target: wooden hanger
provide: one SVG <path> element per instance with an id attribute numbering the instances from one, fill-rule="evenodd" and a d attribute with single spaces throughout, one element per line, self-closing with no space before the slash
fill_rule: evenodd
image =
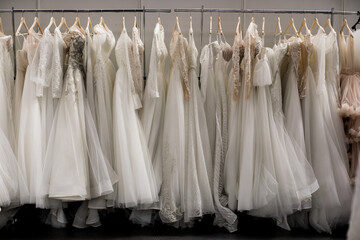
<path id="1" fill-rule="evenodd" d="M 190 16 L 190 32 L 189 30 L 191 36 L 192 34 L 193 36 L 193 32 L 192 21 L 192 16 Z"/>
<path id="2" fill-rule="evenodd" d="M 93 30 L 91 19 L 92 18 L 88 17 L 87 27 L 89 30 L 92 37 L 94 33 Z"/>
<path id="3" fill-rule="evenodd" d="M 2 20 L 0 16 L 0 32 L 3 33 L 4 33 L 2 24 Z"/>
<path id="4" fill-rule="evenodd" d="M 134 16 L 134 28 L 135 26 L 138 30 L 140 35 L 140 28 L 138 27 L 137 20 L 136 16 Z"/>
<path id="5" fill-rule="evenodd" d="M 318 18 L 315 17 L 313 21 L 312 25 L 310 29 L 310 31 L 311 33 L 316 25 L 322 32 L 325 32 L 321 25 L 319 23 Z"/>
<path id="6" fill-rule="evenodd" d="M 100 19 L 100 23 L 98 24 L 101 24 L 107 32 L 108 30 L 109 32 L 109 29 L 105 23 L 103 16 L 101 16 Z"/>
<path id="7" fill-rule="evenodd" d="M 180 24 L 179 26 L 178 16 L 176 16 L 175 26 L 174 27 L 173 31 L 174 33 L 177 29 L 179 32 L 180 33 L 181 33 Z"/>
<path id="8" fill-rule="evenodd" d="M 51 16 L 50 21 L 47 27 L 46 28 L 46 29 L 50 29 L 50 28 L 52 25 L 56 28 L 57 27 L 54 17 L 52 17 Z"/>
<path id="9" fill-rule="evenodd" d="M 291 17 L 288 25 L 283 33 L 283 36 L 294 36 L 298 37 L 298 32 L 296 28 L 294 23 L 294 19 Z M 290 28 L 291 26 L 294 32 L 294 34 L 291 34 L 287 33 Z"/>
<path id="10" fill-rule="evenodd" d="M 324 31 L 326 28 L 327 27 L 329 27 L 331 31 L 335 31 L 334 30 L 331 23 L 331 19 L 329 18 L 328 17 L 323 27 Z"/>
<path id="11" fill-rule="evenodd" d="M 161 24 L 161 20 L 159 15 L 158 19 L 158 23 Z"/>
<path id="12" fill-rule="evenodd" d="M 77 27 L 80 32 L 85 35 L 86 33 L 86 32 L 83 28 L 80 23 L 80 20 L 78 16 L 77 18 L 76 16 L 75 21 L 73 25 L 73 27 Z"/>
<path id="13" fill-rule="evenodd" d="M 122 31 L 126 31 L 125 18 L 123 15 L 122 22 Z"/>
<path id="14" fill-rule="evenodd" d="M 30 30 L 33 30 L 35 26 L 37 26 L 40 33 L 43 34 L 43 31 L 40 25 L 39 21 L 37 17 L 36 18 L 35 16 L 34 21 L 31 27 L 30 26 Z"/>
<path id="15" fill-rule="evenodd" d="M 18 27 L 15 35 L 17 35 L 15 36 L 24 35 L 20 33 L 20 31 L 23 25 L 24 27 L 25 28 L 27 32 L 24 34 L 29 34 L 29 29 L 27 25 L 24 17 L 21 17 L 19 26 Z"/>
<path id="16" fill-rule="evenodd" d="M 275 26 L 274 36 L 275 38 L 280 35 L 282 35 L 282 31 L 280 21 L 280 17 L 277 18 L 276 28 Z"/>
<path id="17" fill-rule="evenodd" d="M 58 26 L 59 31 L 63 25 L 64 27 L 65 25 L 66 31 L 69 31 L 69 28 L 66 22 L 66 19 L 63 17 L 62 17 L 59 25 Z"/>
<path id="18" fill-rule="evenodd" d="M 304 26 L 307 34 L 308 33 L 311 32 L 308 27 L 307 24 L 305 16 L 302 21 L 301 26 L 300 26 L 298 31 L 298 35 L 301 35 L 301 31 Z"/>
<path id="19" fill-rule="evenodd" d="M 348 29 L 349 35 L 353 36 L 353 34 L 348 24 L 346 19 L 344 17 L 342 27 L 340 29 L 340 34 L 343 34 L 343 31 L 345 27 Z"/>
<path id="20" fill-rule="evenodd" d="M 210 16 L 209 29 L 209 34 L 211 37 L 212 33 L 212 16 Z"/>
<path id="21" fill-rule="evenodd" d="M 217 32 L 219 35 L 219 32 L 222 36 L 223 33 L 221 24 L 221 20 L 220 16 L 218 16 L 218 21 Z"/>
<path id="22" fill-rule="evenodd" d="M 255 21 L 254 17 L 251 17 L 251 22 L 254 23 L 255 23 Z"/>
<path id="23" fill-rule="evenodd" d="M 238 17 L 238 23 L 237 24 L 236 31 L 235 35 L 240 34 L 241 36 L 241 19 L 242 18 Z"/>
<path id="24" fill-rule="evenodd" d="M 265 17 L 263 17 L 262 28 L 262 36 L 265 36 Z"/>

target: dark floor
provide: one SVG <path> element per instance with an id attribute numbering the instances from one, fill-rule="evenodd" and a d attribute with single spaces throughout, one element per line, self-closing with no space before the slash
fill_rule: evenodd
<path id="1" fill-rule="evenodd" d="M 212 226 L 212 217 L 204 218 L 201 222 L 197 222 L 194 228 L 188 229 L 178 229 L 164 225 L 159 222 L 151 227 L 142 227 L 133 224 L 128 221 L 126 216 L 127 212 L 120 212 L 107 214 L 107 217 L 102 219 L 102 226 L 97 228 L 77 229 L 70 226 L 64 229 L 55 229 L 41 223 L 41 213 L 31 207 L 23 207 L 15 217 L 16 220 L 12 223 L 5 226 L 0 232 L 0 239 L 185 239 L 282 239 L 294 239 L 298 240 L 307 239 L 317 239 L 321 240 L 334 239 L 345 239 L 346 233 L 346 228 L 340 229 L 331 236 L 324 234 L 319 234 L 311 230 L 306 231 L 302 230 L 297 230 L 289 232 L 278 228 L 271 220 L 254 218 L 244 215 L 239 215 L 239 230 L 235 233 L 228 233 L 227 230 Z"/>

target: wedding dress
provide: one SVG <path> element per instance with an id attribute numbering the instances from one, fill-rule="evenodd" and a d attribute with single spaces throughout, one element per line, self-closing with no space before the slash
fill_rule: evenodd
<path id="1" fill-rule="evenodd" d="M 242 34 L 237 27 L 233 47 L 232 61 L 233 65 L 229 78 L 228 95 L 230 95 L 228 98 L 228 137 L 228 149 L 225 156 L 224 171 L 224 190 L 228 198 L 228 205 L 231 210 L 236 210 L 237 197 L 239 176 L 240 168 L 239 170 L 240 158 L 239 146 L 241 137 L 242 104 L 248 103 L 242 100 L 243 83 L 242 85 L 243 75 L 243 62 L 245 46 L 244 40 L 242 38 Z"/>
<path id="2" fill-rule="evenodd" d="M 329 132 L 324 127 L 326 124 L 321 105 L 326 97 L 324 93 L 326 90 L 324 72 L 325 69 L 323 38 L 321 34 L 311 37 L 308 32 L 302 43 L 302 52 L 301 56 L 302 66 L 304 70 L 300 77 L 306 84 L 305 96 L 302 100 L 302 107 L 307 157 L 313 168 L 319 184 L 319 190 L 313 194 L 313 203 L 309 218 L 310 224 L 318 231 L 322 231 L 331 233 L 331 229 L 338 225 L 344 224 L 348 221 L 352 195 L 347 171 L 344 163 L 336 148 Z M 314 75 L 312 70 L 314 68 Z M 314 41 L 315 45 L 311 42 Z"/>
<path id="3" fill-rule="evenodd" d="M 96 24 L 93 29 L 95 33 L 92 40 L 92 43 L 95 48 L 96 61 L 94 65 L 93 75 L 94 97 L 95 111 L 97 132 L 98 132 L 100 144 L 105 157 L 109 161 L 112 166 L 113 164 L 113 149 L 112 108 L 113 90 L 115 78 L 115 69 L 109 57 L 115 45 L 115 39 L 113 34 L 110 30 L 105 28 L 102 24 Z"/>
<path id="4" fill-rule="evenodd" d="M 299 38 L 292 37 L 283 41 L 288 45 L 288 50 L 284 60 L 281 65 L 282 98 L 283 106 L 283 110 L 285 118 L 285 125 L 286 129 L 290 136 L 296 143 L 299 146 L 303 153 L 306 153 L 305 140 L 304 133 L 304 129 L 302 117 L 300 100 L 304 97 L 304 93 L 306 85 L 299 77 L 299 65 L 301 49 L 300 42 Z"/>
<path id="5" fill-rule="evenodd" d="M 13 116 L 15 135 L 16 142 L 19 130 L 20 112 L 20 108 L 23 91 L 25 78 L 26 70 L 29 64 L 27 54 L 27 41 L 25 37 L 24 38 L 22 49 L 17 50 L 16 55 L 16 77 L 15 82 L 14 97 Z"/>
<path id="6" fill-rule="evenodd" d="M 35 84 L 31 79 L 31 70 L 34 65 L 33 60 L 38 44 L 41 39 L 41 35 L 31 30 L 30 31 L 26 39 L 27 45 L 27 56 L 29 64 L 26 71 L 23 92 L 21 100 L 20 111 L 17 153 L 17 157 L 22 173 L 26 180 L 27 186 L 29 190 L 29 194 L 28 198 L 21 198 L 21 204 L 30 203 L 35 203 L 37 194 L 40 188 L 43 166 L 42 145 L 43 141 L 41 132 L 42 128 L 41 123 L 41 115 L 40 102 L 36 94 L 36 88 Z M 41 57 L 38 54 L 37 57 Z"/>
<path id="7" fill-rule="evenodd" d="M 151 160 L 151 156 L 147 144 L 147 140 L 142 127 L 138 114 L 136 110 L 141 104 L 140 98 L 135 88 L 135 76 L 133 76 L 134 71 L 132 71 L 134 59 L 138 59 L 140 55 L 133 55 L 134 44 L 128 35 L 125 28 L 124 28 L 116 45 L 115 51 L 118 68 L 116 75 L 113 97 L 113 118 L 114 168 L 119 177 L 119 181 L 116 186 L 115 197 L 115 207 L 136 208 L 152 204 L 158 201 L 158 195 L 155 176 Z"/>
<path id="8" fill-rule="evenodd" d="M 42 183 L 41 195 L 54 199 L 65 201 L 77 201 L 99 197 L 113 192 L 113 185 L 117 181 L 117 177 L 103 153 L 101 148 L 96 129 L 87 100 L 86 94 L 84 88 L 85 69 L 84 68 L 84 57 L 85 37 L 76 27 L 72 27 L 64 39 L 65 43 L 68 48 L 67 61 L 68 65 L 64 77 L 64 84 L 62 90 L 61 97 L 58 104 L 50 134 L 48 146 L 46 153 Z"/>
<path id="9" fill-rule="evenodd" d="M 3 132 L 11 145 L 12 149 L 15 150 L 15 137 L 13 117 L 14 91 L 14 80 L 12 63 L 11 56 L 13 44 L 12 37 L 4 35 L 0 37 L 0 84 L 0 103 L 0 128 Z"/>
<path id="10" fill-rule="evenodd" d="M 347 240 L 354 240 L 358 239 L 360 232 L 359 233 L 360 215 L 360 169 L 357 165 L 357 174 L 354 173 L 354 169 L 351 171 L 352 175 L 350 176 L 356 177 L 355 189 L 353 199 L 349 229 L 347 235 Z M 359 75 L 360 69 L 360 55 L 359 57 L 360 49 L 360 43 L 359 45 L 360 37 L 360 31 L 358 30 L 354 32 L 354 53 L 350 56 L 354 56 L 354 62 L 355 66 L 354 67 L 355 73 L 352 73 L 356 76 L 354 78 Z M 355 143 L 356 147 L 351 150 L 355 152 L 352 154 L 353 160 L 352 168 L 355 168 L 356 164 L 353 163 L 358 162 L 359 147 L 359 143 Z M 342 59 L 346 56 L 342 55 L 345 54 L 342 48 L 340 52 Z M 358 77 L 354 82 L 359 80 Z M 342 63 L 343 65 L 343 60 Z"/>
<path id="11" fill-rule="evenodd" d="M 141 120 L 144 131 L 151 156 L 153 166 L 157 185 L 157 191 L 159 193 L 162 182 L 162 141 L 164 116 L 166 97 L 166 82 L 164 70 L 168 52 L 164 40 L 164 27 L 158 22 L 155 27 L 150 58 L 150 64 L 148 78 L 146 84 L 143 100 L 143 108 L 141 114 Z"/>
<path id="12" fill-rule="evenodd" d="M 172 62 L 165 110 L 163 144 L 163 182 L 160 195 L 161 202 L 160 217 L 164 223 L 170 223 L 176 226 L 181 225 L 191 225 L 194 219 L 210 213 L 214 213 L 214 208 L 211 188 L 212 172 L 212 164 L 210 146 L 205 116 L 205 112 L 196 74 L 196 62 L 198 53 L 195 45 L 192 27 L 190 27 L 189 38 L 189 44 L 182 34 L 177 20 L 176 26 L 173 32 L 170 47 L 170 54 Z"/>

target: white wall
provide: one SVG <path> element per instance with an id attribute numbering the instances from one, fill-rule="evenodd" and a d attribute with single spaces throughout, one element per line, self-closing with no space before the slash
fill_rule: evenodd
<path id="1" fill-rule="evenodd" d="M 55 0 L 0 0 L 0 9 L 7 9 L 13 6 L 16 8 L 27 8 L 86 9 L 129 8 L 136 8 L 144 6 L 148 8 L 190 8 L 195 7 L 200 8 L 202 4 L 207 8 L 233 8 L 258 9 L 311 9 L 328 10 L 333 7 L 336 10 L 349 10 L 356 11 L 360 10 L 360 0 L 269 0 L 267 1 L 261 0 L 152 0 Z M 243 30 L 244 32 L 252 16 L 254 16 L 257 23 L 261 26 L 262 22 L 263 15 L 266 19 L 265 32 L 266 30 L 265 43 L 266 46 L 270 46 L 274 43 L 273 36 L 277 15 L 273 14 L 229 14 L 221 13 L 222 27 L 228 42 L 232 45 L 234 33 L 236 26 L 238 16 L 241 16 Z M 126 25 L 130 35 L 132 29 L 134 13 L 90 13 L 93 24 L 99 23 L 99 17 L 103 15 L 106 23 L 114 33 L 116 39 L 119 37 L 121 28 L 121 21 L 123 14 L 126 18 Z M 169 14 L 161 13 L 160 16 L 165 29 L 165 42 L 169 44 L 174 24 L 174 19 L 176 15 L 179 17 L 181 28 L 186 37 L 188 33 L 190 13 L 174 13 Z M 159 14 L 155 13 L 146 13 L 145 35 L 146 57 L 146 70 L 147 70 L 153 31 L 155 25 Z M 76 13 L 37 13 L 42 27 L 49 23 L 49 18 L 53 15 L 58 22 L 63 15 L 67 18 L 68 25 L 73 23 Z M 197 47 L 200 53 L 200 36 L 201 34 L 200 13 L 192 13 L 194 33 Z M 3 21 L 4 32 L 12 35 L 11 14 L 7 13 L 0 13 Z M 15 13 L 15 30 L 19 24 L 20 19 L 23 14 L 29 26 L 32 24 L 35 13 Z M 203 46 L 208 40 L 209 18 L 211 13 L 204 13 Z M 314 15 L 293 14 L 297 28 L 300 26 L 302 18 L 306 16 L 309 26 L 313 22 Z M 278 16 L 280 17 L 283 31 L 287 25 L 291 16 L 290 14 L 283 14 Z M 342 23 L 343 15 L 337 15 L 334 19 L 334 27 L 337 31 Z M 82 25 L 85 26 L 87 21 L 88 13 L 79 13 Z M 350 25 L 356 22 L 358 16 L 346 16 Z M 216 30 L 218 13 L 213 13 L 213 29 Z M 316 15 L 322 25 L 328 16 L 324 15 Z M 141 18 L 141 13 L 136 15 L 141 24 L 142 32 L 143 28 Z M 114 53 L 112 57 L 115 64 Z M 20 47 L 18 42 L 15 47 Z"/>

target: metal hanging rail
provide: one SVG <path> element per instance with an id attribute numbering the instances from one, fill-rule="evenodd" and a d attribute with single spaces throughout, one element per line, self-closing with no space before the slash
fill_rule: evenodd
<path id="1" fill-rule="evenodd" d="M 15 9 L 0 9 L 0 13 L 4 13 L 9 12 L 9 13 L 13 12 L 15 13 L 36 12 L 40 13 L 41 12 L 56 13 L 54 12 L 67 13 L 87 13 L 91 12 L 92 13 L 97 12 L 101 13 L 102 12 L 128 12 L 126 13 L 133 12 L 137 12 L 142 13 L 140 12 L 153 13 L 171 13 L 171 9 L 162 9 L 142 8 L 137 8 L 117 9 L 17 9 L 13 8 Z"/>
<path id="2" fill-rule="evenodd" d="M 358 15 L 357 11 L 344 11 L 322 10 L 300 10 L 278 9 L 227 9 L 207 8 L 177 8 L 172 10 L 174 10 L 174 12 L 210 12 L 231 13 L 267 13 L 288 14 L 332 14 L 351 15 Z"/>
<path id="3" fill-rule="evenodd" d="M 12 21 L 13 39 L 15 39 L 15 13 L 25 13 L 29 12 L 40 13 L 143 13 L 143 31 L 145 34 L 145 13 L 170 13 L 173 11 L 170 9 L 161 9 L 145 8 L 145 5 L 143 8 L 139 8 L 113 9 L 15 9 L 14 7 L 11 9 L 0 9 L 0 13 L 12 13 Z M 143 77 L 145 82 L 146 77 L 145 62 L 146 56 L 144 51 L 143 58 Z M 15 44 L 13 48 L 14 54 L 14 76 L 16 76 L 16 48 Z M 145 43 L 145 39 L 143 39 L 144 45 Z"/>

